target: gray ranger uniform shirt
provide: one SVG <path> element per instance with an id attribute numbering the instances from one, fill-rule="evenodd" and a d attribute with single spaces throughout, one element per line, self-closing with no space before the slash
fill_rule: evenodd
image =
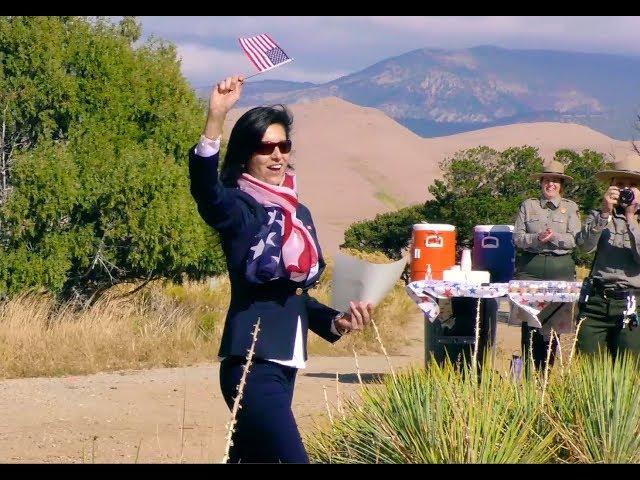
<path id="1" fill-rule="evenodd" d="M 525 200 L 521 205 L 515 221 L 514 230 L 514 244 L 520 249 L 533 253 L 550 253 L 560 255 L 569 254 L 576 245 L 575 236 L 580 230 L 581 224 L 577 204 L 571 200 L 557 197 L 552 200 L 541 198 Z M 554 232 L 554 237 L 550 240 L 543 243 L 538 240 L 538 234 L 549 228 Z"/>
<path id="2" fill-rule="evenodd" d="M 592 277 L 624 287 L 640 288 L 640 230 L 637 225 L 628 224 L 623 214 L 615 211 L 609 218 L 603 218 L 598 210 L 591 212 L 587 218 L 584 226 L 576 237 L 576 243 L 584 251 L 591 252 L 598 247 L 592 273 Z"/>

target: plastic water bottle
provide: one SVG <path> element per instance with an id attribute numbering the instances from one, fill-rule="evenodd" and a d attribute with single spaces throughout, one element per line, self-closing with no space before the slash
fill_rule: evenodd
<path id="1" fill-rule="evenodd" d="M 522 359 L 519 355 L 513 354 L 510 364 L 510 375 L 512 380 L 519 382 L 522 377 L 522 368 L 523 366 Z"/>

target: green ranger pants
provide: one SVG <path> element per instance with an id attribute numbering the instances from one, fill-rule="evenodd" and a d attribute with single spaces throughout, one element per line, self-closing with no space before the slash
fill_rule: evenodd
<path id="1" fill-rule="evenodd" d="M 578 316 L 580 324 L 577 341 L 577 352 L 594 354 L 600 349 L 607 349 L 615 359 L 617 354 L 628 351 L 636 354 L 640 353 L 640 328 L 636 327 L 632 331 L 627 327 L 623 328 L 624 311 L 626 307 L 626 300 L 604 299 L 601 293 L 591 295 L 585 304 L 580 305 Z"/>
<path id="2" fill-rule="evenodd" d="M 522 252 L 519 258 L 515 278 L 522 280 L 558 280 L 573 281 L 575 278 L 575 264 L 570 254 L 558 256 L 535 254 L 527 252 Z"/>
<path id="3" fill-rule="evenodd" d="M 537 254 L 526 252 L 521 252 L 516 271 L 515 278 L 519 280 L 560 280 L 573 281 L 575 277 L 575 264 L 570 254 L 558 256 Z M 521 327 L 521 346 L 523 358 L 529 358 L 529 350 L 532 349 L 533 362 L 536 369 L 540 370 L 544 369 L 549 348 L 551 348 L 549 360 L 550 367 L 554 364 L 557 345 L 557 340 L 553 339 L 550 346 L 550 341 L 546 341 L 537 328 L 531 327 L 524 321 Z M 552 304 L 541 312 L 539 318 L 542 323 L 558 308 L 558 304 Z M 530 362 L 525 362 L 526 367 Z"/>

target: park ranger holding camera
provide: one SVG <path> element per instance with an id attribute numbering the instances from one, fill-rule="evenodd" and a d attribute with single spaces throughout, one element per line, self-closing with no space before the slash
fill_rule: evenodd
<path id="1" fill-rule="evenodd" d="M 640 227 L 639 223 L 640 193 L 640 154 L 633 152 L 616 164 L 613 170 L 604 170 L 596 174 L 598 179 L 610 185 L 605 193 L 601 210 L 590 213 L 581 231 L 575 236 L 578 247 L 587 252 L 596 251 L 590 274 L 583 286 L 578 315 L 579 326 L 577 344 L 578 352 L 595 353 L 600 349 L 609 351 L 614 358 L 620 353 L 629 351 L 640 354 L 640 331 L 636 309 L 636 300 L 640 298 Z"/>

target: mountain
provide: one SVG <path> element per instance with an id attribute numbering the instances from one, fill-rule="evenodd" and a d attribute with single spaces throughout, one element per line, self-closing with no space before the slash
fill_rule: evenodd
<path id="1" fill-rule="evenodd" d="M 285 93 L 292 91 L 316 87 L 316 84 L 309 82 L 295 82 L 279 80 L 274 80 L 252 81 L 250 80 L 245 83 L 245 87 L 243 93 L 243 105 L 255 105 L 265 103 L 269 103 L 268 99 L 271 95 Z M 212 87 L 207 86 L 196 89 L 196 93 L 201 98 L 208 99 Z"/>
<path id="2" fill-rule="evenodd" d="M 274 103 L 302 103 L 331 96 L 341 98 L 357 105 L 377 108 L 420 136 L 432 137 L 515 123 L 549 121 L 583 124 L 617 139 L 629 139 L 639 135 L 633 125 L 640 110 L 640 58 L 611 55 L 539 50 L 514 50 L 486 45 L 462 50 L 420 49 L 381 61 L 358 72 L 321 84 L 275 81 L 249 81 L 241 105 L 246 106 Z"/>
<path id="3" fill-rule="evenodd" d="M 537 147 L 545 157 L 564 147 L 580 152 L 586 148 L 619 157 L 630 151 L 631 143 L 616 140 L 582 125 L 550 122 L 512 124 L 435 138 L 422 138 L 377 109 L 359 106 L 335 97 L 329 97 L 308 102 L 289 105 L 294 116 L 292 157 L 298 177 L 299 199 L 311 209 L 323 251 L 333 255 L 342 241 L 345 229 L 355 221 L 373 218 L 376 214 L 395 210 L 399 207 L 422 202 L 430 198 L 427 188 L 441 173 L 438 163 L 458 151 L 484 145 L 500 150 L 513 146 L 531 145 Z M 227 138 L 233 124 L 246 109 L 238 108 L 229 113 L 223 132 Z"/>

